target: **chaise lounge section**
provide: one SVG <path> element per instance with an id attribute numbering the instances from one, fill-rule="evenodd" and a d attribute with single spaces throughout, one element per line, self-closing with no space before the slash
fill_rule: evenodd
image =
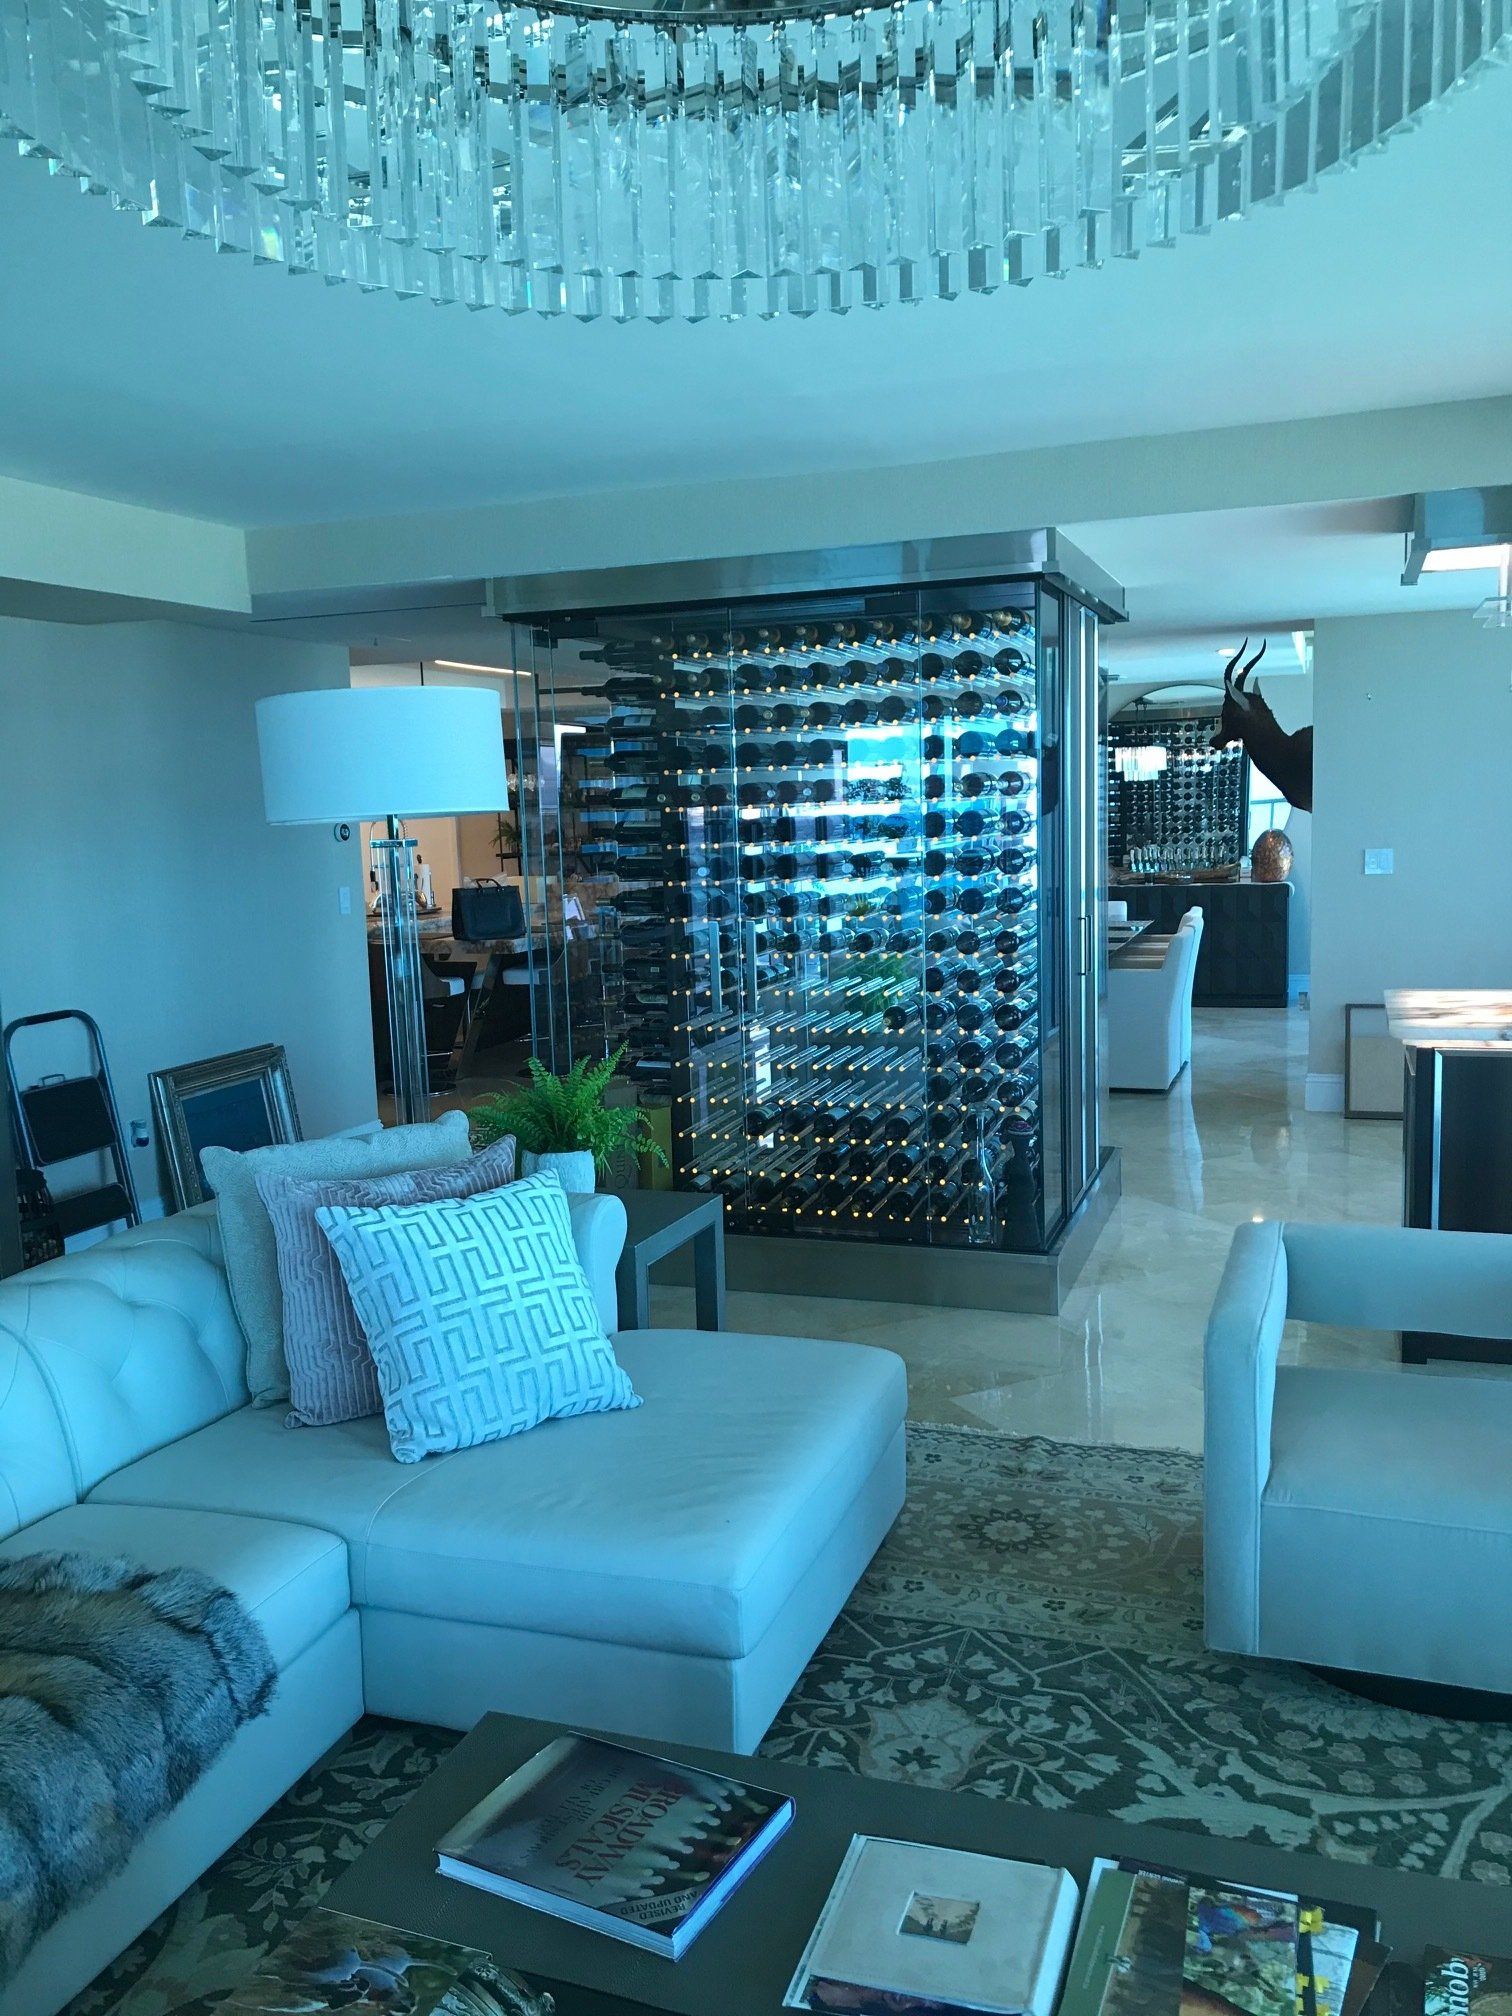
<path id="1" fill-rule="evenodd" d="M 249 1726 L 103 1891 L 42 1938 L 0 2002 L 0 2016 L 45 2016 L 75 1994 L 366 1711 L 465 1728 L 491 1707 L 611 1728 L 640 1738 L 752 1750 L 896 1517 L 904 1492 L 905 1369 L 891 1352 L 830 1341 L 682 1331 L 615 1332 L 614 1274 L 626 1223 L 617 1198 L 573 1199 L 573 1238 L 617 1354 L 645 1402 L 640 1408 L 547 1423 L 522 1436 L 405 1466 L 394 1463 L 381 1419 L 290 1430 L 281 1411 L 247 1405 L 243 1339 L 230 1302 L 213 1211 L 188 1212 L 38 1269 L 0 1286 L 0 1553 L 77 1549 L 127 1556 L 148 1567 L 196 1566 L 232 1589 L 265 1628 L 281 1677 L 270 1714 Z"/>

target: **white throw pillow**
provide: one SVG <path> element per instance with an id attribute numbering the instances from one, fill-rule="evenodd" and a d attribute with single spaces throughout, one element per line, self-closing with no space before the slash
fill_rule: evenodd
<path id="1" fill-rule="evenodd" d="M 506 1438 L 552 1418 L 638 1407 L 641 1403 L 599 1324 L 592 1292 L 576 1253 L 566 1195 L 554 1174 L 542 1173 L 472 1198 L 372 1209 L 320 1206 L 315 1215 L 336 1253 L 376 1367 L 393 1454 L 401 1462 Z"/>

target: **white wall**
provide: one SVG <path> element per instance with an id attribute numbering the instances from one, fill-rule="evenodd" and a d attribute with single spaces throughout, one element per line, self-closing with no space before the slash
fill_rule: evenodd
<path id="1" fill-rule="evenodd" d="M 177 624 L 75 626 L 0 618 L 0 834 L 10 886 L 0 910 L 0 995 L 7 1017 L 59 1007 L 83 1007 L 101 1023 L 124 1121 L 149 1117 L 148 1072 L 264 1041 L 286 1046 L 304 1133 L 313 1136 L 368 1120 L 376 1111 L 362 898 L 365 879 L 356 841 L 338 845 L 327 828 L 270 828 L 263 815 L 253 705 L 265 693 L 347 683 L 345 650 L 283 643 Z M 155 1151 L 149 1147 L 133 1157 L 143 1201 L 160 1191 Z M 341 886 L 351 889 L 351 915 L 339 914 Z M 39 1059 L 43 1032 L 17 1060 Z"/>
<path id="2" fill-rule="evenodd" d="M 1309 1104 L 1327 1109 L 1342 1086 L 1345 1003 L 1379 1001 L 1386 988 L 1508 986 L 1512 974 L 1512 636 L 1476 625 L 1466 613 L 1320 620 L 1314 631 L 1316 739 Z M 1393 848 L 1396 871 L 1388 877 L 1362 874 L 1366 848 Z"/>

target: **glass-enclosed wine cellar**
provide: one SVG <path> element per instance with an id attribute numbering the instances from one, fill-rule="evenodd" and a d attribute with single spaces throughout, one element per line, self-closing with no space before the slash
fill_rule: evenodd
<path id="1" fill-rule="evenodd" d="M 566 611 L 520 625 L 534 701 L 520 710 L 528 853 L 542 885 L 576 892 L 537 994 L 537 1047 L 559 1063 L 620 1048 L 641 1101 L 663 1109 L 677 1188 L 722 1192 L 732 1234 L 870 1245 L 1044 1253 L 1099 1173 L 1096 996 L 1103 848 L 1096 786 L 1097 622 L 1120 609 L 1112 583 L 1079 584 L 1062 541 L 1040 534 L 1040 566 L 967 580 Z"/>

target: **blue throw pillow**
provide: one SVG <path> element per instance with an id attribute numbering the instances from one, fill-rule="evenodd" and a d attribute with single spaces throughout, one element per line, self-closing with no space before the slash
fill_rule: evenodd
<path id="1" fill-rule="evenodd" d="M 377 1208 L 322 1206 L 314 1214 L 336 1255 L 374 1360 L 393 1452 L 400 1462 L 505 1438 L 550 1418 L 636 1407 L 641 1403 L 600 1326 L 591 1290 L 575 1251 L 566 1196 L 556 1175 L 542 1173 L 475 1197 Z"/>

